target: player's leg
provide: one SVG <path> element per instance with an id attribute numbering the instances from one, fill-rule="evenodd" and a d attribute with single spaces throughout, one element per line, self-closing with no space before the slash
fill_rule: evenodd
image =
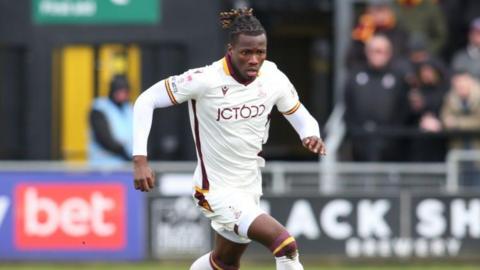
<path id="1" fill-rule="evenodd" d="M 268 214 L 261 214 L 251 224 L 248 229 L 248 236 L 249 238 L 258 242 L 269 248 L 275 257 L 277 270 L 303 270 L 303 267 L 299 261 L 296 241 L 288 232 L 284 226 Z"/>
<path id="2" fill-rule="evenodd" d="M 249 244 L 242 244 L 233 242 L 216 233 L 215 236 L 215 246 L 212 255 L 212 263 L 215 263 L 220 266 L 221 269 L 238 269 L 240 266 L 240 261 L 241 257 L 245 251 Z"/>
<path id="3" fill-rule="evenodd" d="M 227 270 L 235 270 L 239 269 L 240 263 L 240 259 L 248 245 L 248 244 L 235 243 L 227 239 L 216 233 L 215 236 L 215 246 L 213 251 L 206 254 L 201 257 L 194 262 L 189 270 L 216 270 L 220 269 Z"/>

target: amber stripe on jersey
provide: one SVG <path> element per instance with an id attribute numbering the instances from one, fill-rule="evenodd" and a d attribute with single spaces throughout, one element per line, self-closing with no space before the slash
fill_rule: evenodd
<path id="1" fill-rule="evenodd" d="M 292 114 L 297 111 L 301 104 L 300 101 L 297 101 L 296 105 L 291 109 L 288 111 L 283 113 L 284 115 L 288 115 Z"/>
<path id="2" fill-rule="evenodd" d="M 164 81 L 166 90 L 167 90 L 168 95 L 172 103 L 172 104 L 177 105 L 178 103 L 175 98 L 172 91 L 170 86 L 169 79 L 165 79 Z"/>
<path id="3" fill-rule="evenodd" d="M 213 213 L 214 212 L 209 203 L 206 199 L 204 194 L 208 192 L 208 190 L 204 190 L 196 186 L 195 187 L 195 192 L 194 196 L 198 201 L 198 205 L 207 210 Z"/>
<path id="4" fill-rule="evenodd" d="M 275 255 L 283 248 L 291 243 L 295 241 L 295 239 L 291 236 L 289 237 L 282 242 L 272 253 Z"/>

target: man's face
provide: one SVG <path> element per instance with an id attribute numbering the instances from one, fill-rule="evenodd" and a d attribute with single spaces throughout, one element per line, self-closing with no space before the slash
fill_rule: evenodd
<path id="1" fill-rule="evenodd" d="M 464 99 L 468 98 L 470 94 L 472 86 L 473 83 L 474 85 L 474 81 L 470 75 L 466 74 L 456 74 L 452 79 L 452 85 L 456 92 L 458 96 Z"/>
<path id="2" fill-rule="evenodd" d="M 391 46 L 389 42 L 386 38 L 380 37 L 375 37 L 367 43 L 365 50 L 368 62 L 373 68 L 382 68 L 386 66 L 390 60 L 392 55 Z"/>
<path id="3" fill-rule="evenodd" d="M 420 67 L 419 73 L 421 82 L 427 85 L 433 85 L 437 84 L 438 80 L 438 74 L 434 67 L 430 65 L 426 64 Z"/>
<path id="4" fill-rule="evenodd" d="M 266 58 L 267 42 L 265 34 L 262 34 L 254 36 L 240 34 L 234 42 L 228 45 L 228 52 L 231 58 L 232 63 L 241 78 L 247 81 L 254 80 L 257 76 L 261 66 Z"/>
<path id="5" fill-rule="evenodd" d="M 113 97 L 116 103 L 122 104 L 129 101 L 129 89 L 125 88 L 121 88 L 123 89 L 119 89 L 114 92 L 114 96 Z"/>
<path id="6" fill-rule="evenodd" d="M 470 44 L 476 47 L 479 47 L 480 49 L 480 29 L 472 29 L 471 31 L 470 29 L 469 38 Z"/>

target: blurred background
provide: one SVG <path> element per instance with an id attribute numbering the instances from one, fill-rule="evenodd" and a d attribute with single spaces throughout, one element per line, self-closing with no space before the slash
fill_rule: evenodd
<path id="1" fill-rule="evenodd" d="M 211 249 L 212 237 L 208 223 L 193 206 L 190 195 L 192 174 L 196 158 L 186 104 L 156 111 L 149 139 L 149 156 L 159 184 L 154 192 L 144 194 L 133 191 L 131 164 L 131 105 L 141 92 L 160 80 L 192 68 L 210 64 L 224 56 L 227 38 L 218 21 L 219 12 L 233 8 L 251 7 L 266 29 L 268 38 L 268 59 L 276 63 L 295 85 L 303 103 L 320 123 L 322 135 L 327 145 L 327 156 L 320 159 L 304 150 L 296 133 L 274 108 L 269 141 L 262 152 L 268 161 L 263 171 L 264 208 L 286 226 L 299 242 L 302 256 L 311 270 L 361 264 L 367 269 L 412 269 L 409 265 L 430 264 L 435 269 L 477 269 L 480 243 L 480 2 L 465 0 L 216 0 L 0 0 L 0 269 L 71 269 L 79 262 L 87 269 L 137 269 L 187 269 L 191 260 Z M 254 243 L 246 254 L 247 269 L 273 269 L 268 251 Z M 267 263 L 265 268 L 258 268 L 257 262 Z"/>

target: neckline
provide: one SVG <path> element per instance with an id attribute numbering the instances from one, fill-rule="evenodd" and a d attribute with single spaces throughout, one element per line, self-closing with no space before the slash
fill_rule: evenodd
<path id="1" fill-rule="evenodd" d="M 239 75 L 235 73 L 235 70 L 231 61 L 230 55 L 226 54 L 224 58 L 222 59 L 224 72 L 229 76 L 231 76 L 234 80 L 243 85 L 246 86 L 255 81 L 255 79 L 251 80 L 244 80 L 238 76 Z"/>

